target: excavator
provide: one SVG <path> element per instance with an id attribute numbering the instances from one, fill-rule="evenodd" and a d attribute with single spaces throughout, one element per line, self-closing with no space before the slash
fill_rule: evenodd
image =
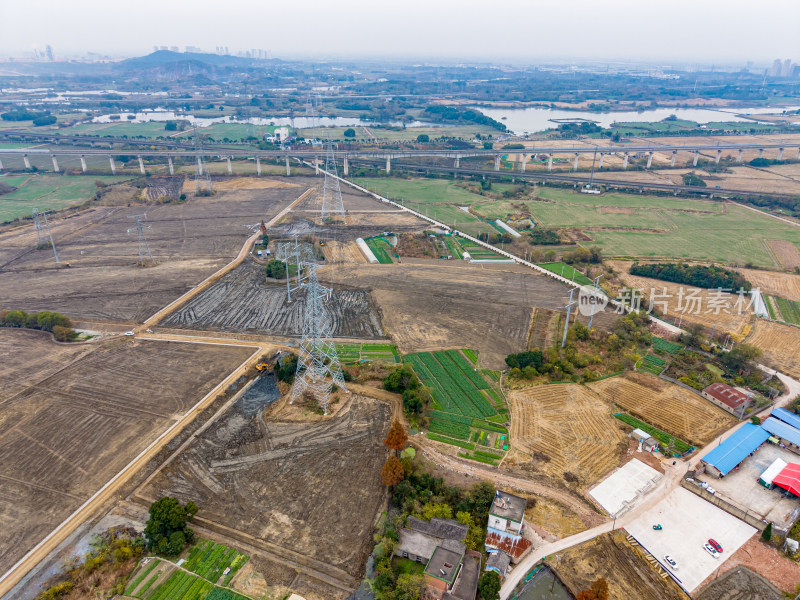
<path id="1" fill-rule="evenodd" d="M 269 372 L 269 367 L 270 367 L 269 363 L 265 362 L 263 362 L 256 365 L 256 368 L 260 376 L 262 376 Z"/>

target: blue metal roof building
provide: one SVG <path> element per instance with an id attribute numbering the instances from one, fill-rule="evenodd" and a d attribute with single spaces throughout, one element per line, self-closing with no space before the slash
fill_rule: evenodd
<path id="1" fill-rule="evenodd" d="M 771 411 L 770 416 L 778 419 L 788 424 L 797 429 L 800 429 L 800 417 L 794 413 L 784 408 L 777 408 Z"/>
<path id="2" fill-rule="evenodd" d="M 771 435 L 768 431 L 759 426 L 750 423 L 746 423 L 703 458 L 702 461 L 716 469 L 724 476 L 738 465 L 750 454 L 760 446 Z"/>
<path id="3" fill-rule="evenodd" d="M 792 444 L 800 446 L 800 430 L 799 430 L 784 422 L 773 417 L 770 417 L 763 422 L 761 427 L 771 434 L 780 438 Z"/>

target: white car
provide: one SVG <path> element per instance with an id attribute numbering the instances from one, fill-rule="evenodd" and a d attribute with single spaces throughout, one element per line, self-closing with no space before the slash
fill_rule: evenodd
<path id="1" fill-rule="evenodd" d="M 135 336 L 134 331 L 128 331 L 123 335 L 128 336 Z"/>
<path id="2" fill-rule="evenodd" d="M 664 555 L 664 559 L 668 565 L 672 570 L 677 571 L 678 569 L 677 563 L 670 557 L 668 555 Z"/>
<path id="3" fill-rule="evenodd" d="M 714 488 L 710 486 L 709 485 L 706 489 L 707 492 L 713 495 L 716 493 Z"/>
<path id="4" fill-rule="evenodd" d="M 706 543 L 704 545 L 704 549 L 711 554 L 714 558 L 719 559 L 719 554 L 710 544 Z"/>

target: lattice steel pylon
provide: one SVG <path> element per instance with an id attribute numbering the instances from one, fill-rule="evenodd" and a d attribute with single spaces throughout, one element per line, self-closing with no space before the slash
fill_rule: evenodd
<path id="1" fill-rule="evenodd" d="M 321 219 L 324 224 L 327 219 L 339 219 L 345 223 L 345 213 L 334 153 L 332 141 L 328 140 L 327 147 L 325 169 L 325 174 L 321 212 Z"/>
<path id="2" fill-rule="evenodd" d="M 56 263 L 60 265 L 60 261 L 47 218 L 47 211 L 39 212 L 34 208 L 33 213 L 34 223 L 37 234 L 37 248 L 41 246 L 44 233 L 46 231 L 51 246 L 53 250 Z M 44 228 L 42 225 L 40 217 L 44 219 Z"/>
<path id="3" fill-rule="evenodd" d="M 316 271 L 317 265 L 313 263 L 305 263 L 304 267 L 308 270 L 307 281 L 302 285 L 306 290 L 306 302 L 304 314 L 302 339 L 300 343 L 297 369 L 290 404 L 307 392 L 315 398 L 323 410 L 324 415 L 328 412 L 329 401 L 334 385 L 347 392 L 335 345 L 332 340 L 332 323 L 324 305 L 332 290 L 323 286 L 319 283 Z"/>
<path id="4" fill-rule="evenodd" d="M 36 232 L 37 236 L 37 247 L 41 246 L 42 242 L 42 236 L 43 228 L 41 223 L 40 214 L 35 208 L 32 214 L 34 222 Z"/>
<path id="5" fill-rule="evenodd" d="M 142 218 L 146 215 L 137 215 L 130 218 L 135 218 L 136 222 L 136 226 L 127 230 L 129 234 L 136 231 L 138 235 L 138 248 L 139 260 L 138 264 L 142 267 L 146 266 L 145 259 L 145 255 L 148 257 L 152 265 L 156 264 L 151 254 L 147 240 L 144 233 L 144 229 L 151 229 L 151 225 L 144 226 L 142 223 Z"/>

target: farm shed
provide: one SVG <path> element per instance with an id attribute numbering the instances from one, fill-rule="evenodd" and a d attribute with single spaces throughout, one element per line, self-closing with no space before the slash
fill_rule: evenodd
<path id="1" fill-rule="evenodd" d="M 724 383 L 714 383 L 705 388 L 702 392 L 702 395 L 713 403 L 727 411 L 738 416 L 742 406 L 748 399 L 747 395 L 732 387 Z"/>
<path id="2" fill-rule="evenodd" d="M 501 220 L 497 218 L 496 224 L 507 232 L 514 237 L 521 238 L 521 234 Z"/>
<path id="3" fill-rule="evenodd" d="M 769 436 L 768 431 L 751 423 L 746 423 L 704 457 L 702 461 L 706 466 L 708 472 L 723 476 L 730 472 L 761 445 Z"/>
<path id="4" fill-rule="evenodd" d="M 800 430 L 800 417 L 797 415 L 784 408 L 776 408 L 770 413 L 770 417 L 774 417 L 782 421 L 795 428 Z"/>
<path id="5" fill-rule="evenodd" d="M 768 432 L 784 441 L 789 449 L 796 452 L 800 451 L 800 430 L 774 417 L 770 417 L 763 422 L 761 427 Z"/>
<path id="6" fill-rule="evenodd" d="M 790 492 L 796 496 L 800 497 L 800 465 L 791 463 L 789 463 L 779 474 L 774 477 L 772 481 L 774 485 L 776 485 Z"/>
<path id="7" fill-rule="evenodd" d="M 772 488 L 772 484 L 774 477 L 782 471 L 787 464 L 786 462 L 779 458 L 776 458 L 772 463 L 761 475 L 758 480 L 761 485 L 768 488 Z"/>

